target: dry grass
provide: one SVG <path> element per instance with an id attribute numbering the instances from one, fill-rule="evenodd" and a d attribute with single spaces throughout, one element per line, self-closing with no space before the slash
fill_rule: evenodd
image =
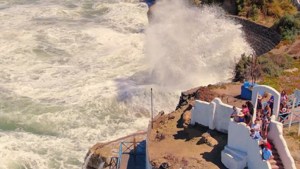
<path id="1" fill-rule="evenodd" d="M 263 81 L 259 82 L 262 84 L 268 85 L 274 88 L 279 91 L 286 90 L 288 94 L 292 94 L 296 88 L 300 89 L 300 60 L 295 60 L 291 68 L 298 68 L 298 71 L 292 72 L 284 72 L 281 76 L 277 77 L 264 77 Z"/>
<path id="2" fill-rule="evenodd" d="M 263 77 L 259 83 L 262 84 L 268 85 L 274 88 L 279 91 L 283 90 L 283 89 L 287 91 L 288 94 L 292 94 L 296 88 L 300 89 L 300 58 L 299 60 L 300 54 L 299 48 L 300 46 L 300 36 L 298 36 L 298 37 L 295 42 L 294 42 L 290 44 L 286 44 L 285 42 L 280 42 L 282 43 L 277 46 L 277 48 L 268 53 L 271 55 L 283 56 L 288 55 L 292 58 L 293 57 L 297 58 L 292 60 L 292 64 L 286 69 L 292 69 L 297 68 L 298 70 L 299 71 L 284 72 L 278 77 L 273 77 L 267 76 Z M 280 59 L 277 58 L 277 61 L 280 62 Z"/>
<path id="3" fill-rule="evenodd" d="M 288 128 L 284 128 L 284 136 L 290 151 L 295 161 L 297 169 L 298 168 L 300 168 L 300 136 L 298 136 L 297 131 L 299 126 L 297 125 L 293 125 L 290 131 L 288 131 Z"/>

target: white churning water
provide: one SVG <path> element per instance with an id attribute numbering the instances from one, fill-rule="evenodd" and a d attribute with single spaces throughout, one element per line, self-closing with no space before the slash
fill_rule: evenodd
<path id="1" fill-rule="evenodd" d="M 44 169 L 52 168 L 69 169 L 81 168 L 87 149 L 97 142 L 115 139 L 138 130 L 146 129 L 149 118 L 150 102 L 150 87 L 154 89 L 155 112 L 162 110 L 169 111 L 175 108 L 178 101 L 179 91 L 196 86 L 225 81 L 230 77 L 229 73 L 235 61 L 239 58 L 241 53 L 251 51 L 244 39 L 239 26 L 221 16 L 218 8 L 205 8 L 201 10 L 187 7 L 180 1 L 167 4 L 163 1 L 157 6 L 158 12 L 153 19 L 153 25 L 148 26 L 147 13 L 148 7 L 137 0 L 3 0 L 0 4 L 0 144 L 0 169 L 17 169 L 21 168 Z"/>

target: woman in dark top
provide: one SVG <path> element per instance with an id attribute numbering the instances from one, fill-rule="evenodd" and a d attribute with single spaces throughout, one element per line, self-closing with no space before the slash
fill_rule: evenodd
<path id="1" fill-rule="evenodd" d="M 257 107 L 256 106 L 257 112 L 256 116 L 257 114 L 257 117 L 261 117 L 262 111 L 262 97 L 260 96 L 258 96 Z"/>

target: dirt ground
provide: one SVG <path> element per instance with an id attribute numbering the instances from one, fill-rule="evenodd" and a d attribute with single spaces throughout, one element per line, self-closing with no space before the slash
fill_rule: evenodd
<path id="1" fill-rule="evenodd" d="M 288 131 L 288 127 L 285 127 L 283 133 L 284 133 L 284 137 L 286 141 L 292 156 L 294 158 L 296 165 L 297 168 L 300 169 L 300 136 L 297 135 L 298 130 L 299 126 L 299 125 L 296 124 L 291 127 L 290 131 Z"/>
<path id="2" fill-rule="evenodd" d="M 290 44 L 286 44 L 283 42 L 282 42 L 275 48 L 270 51 L 274 54 L 281 54 L 285 53 L 291 55 L 291 56 L 296 58 L 300 58 L 300 36 L 298 36 L 294 42 Z"/>
<path id="3" fill-rule="evenodd" d="M 198 126 L 194 128 L 184 129 L 181 125 L 180 119 L 182 112 L 189 106 L 185 106 L 170 114 L 165 116 L 160 117 L 156 122 L 150 136 L 149 141 L 149 154 L 152 164 L 155 168 L 159 168 L 160 165 L 165 162 L 169 164 L 171 169 L 193 169 L 208 168 L 212 169 L 221 168 L 226 168 L 221 162 L 221 152 L 226 144 L 227 142 L 227 135 L 223 134 L 213 131 L 209 131 L 212 137 L 216 139 L 219 145 L 212 147 L 206 144 L 200 142 L 200 139 L 203 134 L 208 131 L 208 128 Z"/>
<path id="4" fill-rule="evenodd" d="M 227 143 L 227 135 L 219 132 L 210 130 L 206 127 L 200 126 L 191 127 L 187 128 L 183 128 L 182 123 L 182 114 L 190 110 L 192 105 L 194 104 L 194 100 L 190 100 L 188 105 L 183 106 L 170 114 L 162 116 L 155 120 L 154 126 L 149 139 L 149 153 L 152 164 L 156 169 L 163 163 L 168 163 L 171 169 L 195 169 L 208 168 L 212 169 L 217 168 L 226 168 L 221 161 L 221 152 Z M 240 107 L 246 101 L 239 99 L 241 88 L 241 83 L 229 83 L 231 84 L 203 87 L 202 87 L 197 91 L 201 93 L 199 98 L 208 102 L 217 97 L 221 98 L 223 102 Z M 208 132 L 212 138 L 217 143 L 214 146 L 206 144 L 201 141 L 203 135 Z"/>

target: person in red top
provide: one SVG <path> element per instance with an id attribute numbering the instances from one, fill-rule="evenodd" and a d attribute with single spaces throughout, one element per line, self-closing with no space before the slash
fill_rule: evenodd
<path id="1" fill-rule="evenodd" d="M 265 142 L 265 146 L 269 149 L 270 149 L 271 151 L 272 147 L 268 140 Z"/>
<path id="2" fill-rule="evenodd" d="M 249 113 L 249 110 L 246 104 L 243 104 L 242 107 L 242 112 L 245 116 L 246 115 Z"/>

